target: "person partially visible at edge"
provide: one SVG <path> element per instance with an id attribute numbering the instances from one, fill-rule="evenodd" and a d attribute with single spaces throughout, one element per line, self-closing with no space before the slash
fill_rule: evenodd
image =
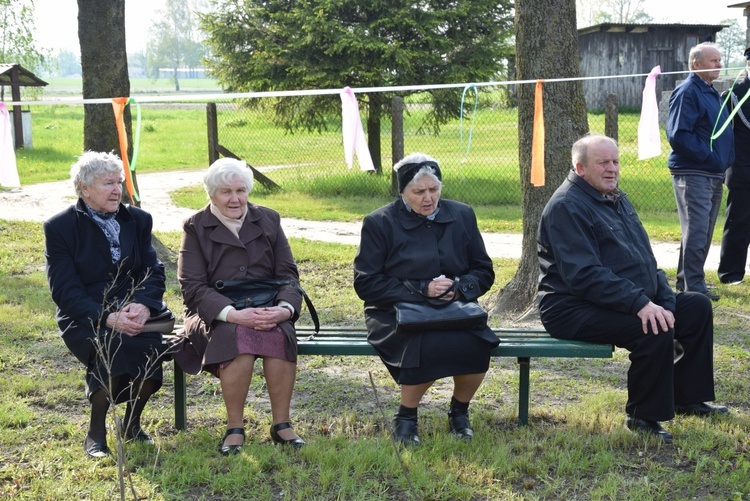
<path id="1" fill-rule="evenodd" d="M 728 190 L 726 212 L 726 219 L 723 232 L 718 273 L 719 280 L 723 283 L 736 285 L 743 282 L 750 240 L 750 100 L 743 102 L 733 120 L 734 146 L 734 163 L 727 169 L 725 181 Z M 732 89 L 729 103 L 730 110 L 739 105 L 739 101 L 750 92 L 750 47 L 744 53 L 747 60 L 746 74 L 743 80 Z"/>
<path id="2" fill-rule="evenodd" d="M 418 446 L 418 406 L 423 395 L 437 379 L 452 376 L 454 385 L 448 416 L 450 432 L 464 439 L 472 439 L 473 433 L 468 415 L 469 404 L 488 370 L 491 350 L 500 343 L 490 328 L 466 331 L 429 331 L 405 334 L 397 331 L 394 303 L 401 301 L 419 301 L 403 282 L 407 280 L 422 292 L 433 298 L 454 287 L 454 281 L 458 280 L 456 293 L 462 300 L 475 301 L 489 290 L 494 280 L 493 264 L 487 253 L 472 208 L 459 202 L 441 199 L 441 171 L 436 159 L 421 153 L 412 153 L 393 166 L 397 176 L 400 195 L 396 201 L 371 213 L 364 218 L 359 249 L 354 261 L 354 289 L 363 301 L 368 337 L 393 378 L 401 387 L 400 405 L 393 421 L 393 433 L 399 443 Z M 443 297 L 447 300 L 453 299 L 454 291 Z"/>
<path id="3" fill-rule="evenodd" d="M 714 228 L 721 204 L 725 171 L 734 160 L 733 135 L 731 127 L 727 127 L 721 135 L 712 140 L 713 131 L 728 120 L 728 110 L 724 107 L 719 93 L 713 88 L 712 83 L 719 75 L 721 67 L 721 56 L 716 45 L 706 42 L 693 47 L 689 54 L 689 76 L 674 89 L 669 101 L 669 112 L 666 130 L 667 138 L 672 149 L 668 158 L 668 165 L 671 175 L 682 235 L 676 282 L 676 290 L 700 292 L 715 301 L 719 299 L 719 295 L 709 290 L 705 280 L 704 266 L 711 244 Z"/>
<path id="4" fill-rule="evenodd" d="M 204 186 L 210 201 L 207 206 L 185 220 L 178 262 L 178 277 L 185 306 L 184 331 L 190 342 L 183 344 L 182 350 L 174 355 L 176 361 L 189 373 L 196 374 L 204 369 L 219 378 L 227 415 L 226 431 L 218 444 L 221 455 L 239 454 L 245 441 L 244 409 L 256 359 L 261 357 L 271 405 L 272 421 L 270 433 L 273 442 L 300 447 L 306 443 L 294 432 L 290 422 L 290 405 L 296 378 L 297 346 L 294 323 L 299 316 L 302 298 L 296 289 L 288 285 L 280 287 L 274 307 L 235 309 L 232 300 L 213 289 L 217 281 L 239 281 L 263 278 L 299 280 L 297 267 L 276 211 L 247 202 L 253 186 L 252 172 L 243 161 L 223 157 L 211 165 L 204 176 Z"/>
<path id="5" fill-rule="evenodd" d="M 162 385 L 161 355 L 163 348 L 161 334 L 144 330 L 145 321 L 162 308 L 165 289 L 165 272 L 152 244 L 152 216 L 139 208 L 121 203 L 123 175 L 123 164 L 115 154 L 88 151 L 81 155 L 71 169 L 71 177 L 78 199 L 76 203 L 44 223 L 46 268 L 52 299 L 57 304 L 56 317 L 62 338 L 70 352 L 86 367 L 86 395 L 91 404 L 89 429 L 84 440 L 84 452 L 91 457 L 104 457 L 110 453 L 106 438 L 106 417 L 111 402 L 127 404 L 123 421 L 125 439 L 153 444 L 153 440 L 141 427 L 141 413 L 149 399 Z"/>
<path id="6" fill-rule="evenodd" d="M 572 147 L 573 170 L 552 196 L 543 211 L 538 232 L 538 256 L 540 268 L 538 303 L 542 323 L 552 337 L 613 344 L 629 351 L 631 363 L 627 379 L 626 426 L 631 430 L 655 436 L 670 444 L 673 438 L 659 423 L 673 419 L 675 413 L 704 416 L 729 413 L 728 408 L 705 403 L 714 400 L 713 359 L 713 311 L 710 299 L 698 292 L 673 293 L 665 273 L 658 268 L 647 234 L 626 194 L 618 188 L 620 169 L 617 143 L 607 136 L 591 135 L 578 140 Z M 680 358 L 674 355 L 680 348 L 685 351 Z"/>

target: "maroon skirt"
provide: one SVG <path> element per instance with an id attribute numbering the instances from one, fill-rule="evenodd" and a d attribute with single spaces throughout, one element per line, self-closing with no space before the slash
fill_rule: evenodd
<path id="1" fill-rule="evenodd" d="M 286 354 L 288 341 L 286 336 L 278 325 L 269 331 L 259 331 L 245 326 L 237 325 L 236 330 L 237 350 L 238 354 L 250 354 L 260 358 L 267 357 L 276 358 L 292 362 Z M 233 360 L 228 360 L 219 365 L 221 370 L 230 364 Z"/>

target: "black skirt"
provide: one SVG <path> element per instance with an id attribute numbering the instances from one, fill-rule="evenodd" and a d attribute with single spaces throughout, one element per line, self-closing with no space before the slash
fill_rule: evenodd
<path id="1" fill-rule="evenodd" d="M 75 329 L 65 333 L 63 340 L 68 348 L 87 368 L 85 377 L 86 389 L 86 396 L 89 400 L 92 394 L 107 384 L 111 377 L 116 384 L 112 394 L 115 404 L 130 401 L 138 391 L 138 383 L 132 386 L 133 381 L 150 380 L 154 385 L 154 392 L 162 386 L 163 377 L 162 366 L 163 353 L 167 347 L 162 344 L 162 336 L 158 333 L 142 333 L 137 336 L 107 333 L 99 336 L 103 349 L 94 348 L 94 332 L 84 329 Z M 101 356 L 107 352 L 112 355 Z"/>
<path id="2" fill-rule="evenodd" d="M 399 384 L 415 385 L 450 376 L 483 373 L 487 371 L 489 367 L 491 350 L 496 346 L 470 332 L 442 331 L 435 331 L 417 334 L 412 334 L 421 336 L 420 362 L 418 367 L 403 368 L 394 366 L 384 362 L 393 379 Z"/>

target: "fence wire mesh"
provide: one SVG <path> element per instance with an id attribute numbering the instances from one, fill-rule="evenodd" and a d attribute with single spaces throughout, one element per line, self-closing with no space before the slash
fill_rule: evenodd
<path id="1" fill-rule="evenodd" d="M 427 126 L 425 120 L 430 107 L 426 100 L 413 95 L 405 100 L 403 118 L 403 137 L 404 153 L 423 152 L 435 157 L 440 163 L 444 182 L 443 196 L 475 205 L 521 205 L 521 186 L 518 159 L 517 109 L 507 103 L 513 99 L 507 88 L 481 87 L 477 89 L 477 100 L 470 96 L 463 105 L 463 116 L 440 126 L 439 132 Z M 331 116 L 323 130 L 317 131 L 296 130 L 291 132 L 275 122 L 268 106 L 255 106 L 251 109 L 235 102 L 216 102 L 218 138 L 219 144 L 261 171 L 283 188 L 297 190 L 317 196 L 336 196 L 338 192 L 357 190 L 362 194 L 382 195 L 389 193 L 391 185 L 392 147 L 392 131 L 391 116 L 382 116 L 380 129 L 382 176 L 359 171 L 356 159 L 352 169 L 348 169 L 344 159 L 340 116 Z M 661 123 L 662 155 L 646 160 L 638 160 L 637 130 L 640 114 L 636 110 L 620 109 L 616 117 L 622 169 L 620 185 L 639 210 L 654 212 L 674 212 L 675 206 L 670 176 L 667 166 L 669 146 Z M 605 133 L 605 114 L 589 113 L 590 132 Z M 366 123 L 366 107 L 360 106 L 361 122 Z M 642 78 L 638 78 L 633 84 L 642 86 Z M 339 101 L 339 95 L 330 95 L 329 99 Z M 546 117 L 548 124 L 556 117 Z"/>

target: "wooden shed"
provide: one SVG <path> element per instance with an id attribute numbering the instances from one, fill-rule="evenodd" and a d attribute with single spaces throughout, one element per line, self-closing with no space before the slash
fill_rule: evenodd
<path id="1" fill-rule="evenodd" d="M 691 48 L 701 42 L 712 42 L 724 25 L 669 24 L 627 24 L 605 23 L 578 30 L 578 41 L 581 77 L 640 74 L 648 74 L 653 67 L 660 65 L 662 72 L 688 71 L 688 55 Z M 583 85 L 588 109 L 602 109 L 608 94 L 616 94 L 619 106 L 630 106 L 640 108 L 645 77 L 620 78 L 584 80 Z M 663 91 L 673 89 L 677 81 L 685 78 L 686 74 L 678 75 L 661 75 L 657 80 L 657 96 Z"/>
<path id="2" fill-rule="evenodd" d="M 0 63 L 0 86 L 11 86 L 12 102 L 20 102 L 21 98 L 20 88 L 26 86 L 32 86 L 39 87 L 48 85 L 49 84 L 39 78 L 32 72 L 24 68 L 18 64 L 4 64 Z M 22 131 L 21 133 L 15 132 L 15 149 L 23 147 L 23 131 L 21 105 L 13 105 L 13 126 L 15 131 Z"/>

